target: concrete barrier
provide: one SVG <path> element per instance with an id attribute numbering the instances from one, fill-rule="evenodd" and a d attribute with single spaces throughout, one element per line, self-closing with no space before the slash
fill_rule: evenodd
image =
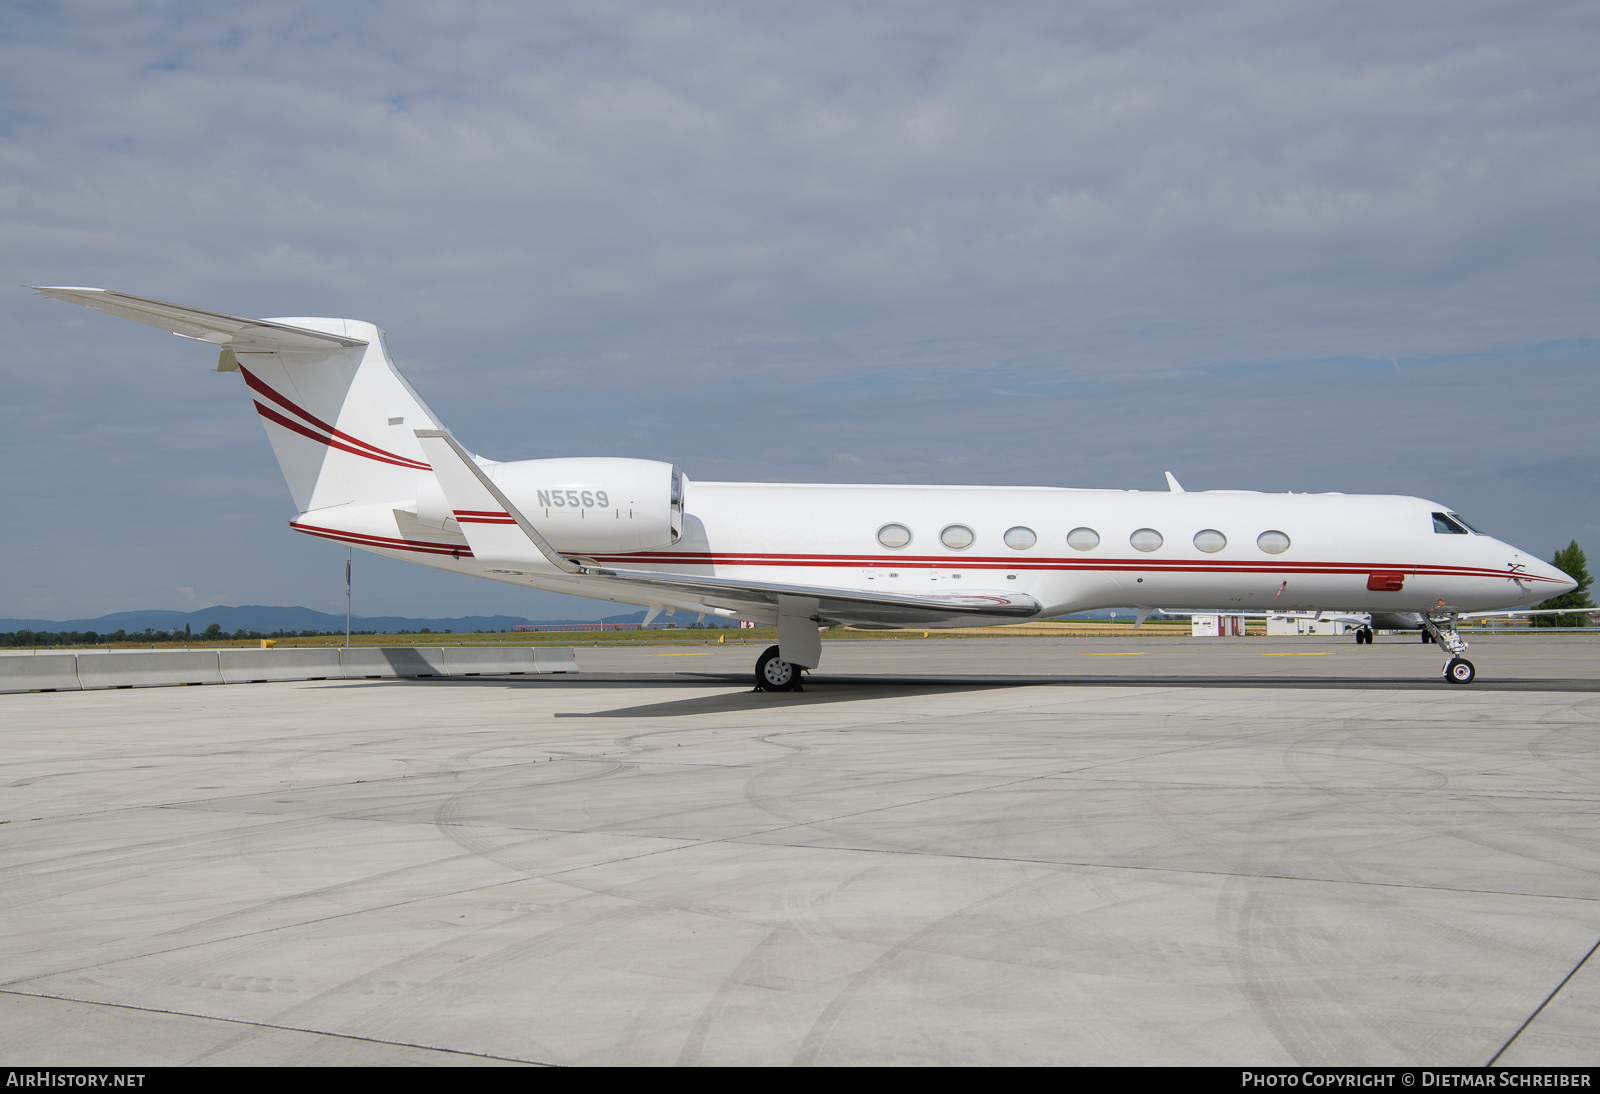
<path id="1" fill-rule="evenodd" d="M 450 676 L 507 675 L 531 674 L 536 671 L 533 651 L 529 647 L 464 646 L 441 648 Z"/>
<path id="2" fill-rule="evenodd" d="M 307 647 L 280 649 L 222 649 L 218 651 L 220 672 L 224 682 L 235 683 L 337 679 L 344 679 L 339 649 Z"/>
<path id="3" fill-rule="evenodd" d="M 218 650 L 174 651 L 112 651 L 76 654 L 77 676 L 83 689 L 121 687 L 162 686 L 189 684 L 219 684 L 224 682 L 219 667 Z"/>
<path id="4" fill-rule="evenodd" d="M 14 653 L 0 655 L 0 693 L 39 691 L 79 690 L 81 686 L 78 679 L 74 653 L 52 652 L 42 653 Z"/>
<path id="5" fill-rule="evenodd" d="M 442 677 L 448 675 L 442 648 L 392 647 L 345 648 L 337 651 L 345 679 Z"/>
<path id="6" fill-rule="evenodd" d="M 573 648 L 471 646 L 465 647 L 442 647 L 446 663 L 451 676 L 512 675 L 543 673 L 574 673 L 578 671 Z"/>
<path id="7" fill-rule="evenodd" d="M 534 647 L 533 652 L 536 673 L 575 673 L 579 671 L 576 661 L 574 648 L 551 648 Z"/>
<path id="8" fill-rule="evenodd" d="M 461 647 L 411 647 L 243 649 L 63 652 L 0 654 L 0 694 L 36 691 L 332 679 L 454 677 L 578 673 L 573 648 L 465 646 Z"/>

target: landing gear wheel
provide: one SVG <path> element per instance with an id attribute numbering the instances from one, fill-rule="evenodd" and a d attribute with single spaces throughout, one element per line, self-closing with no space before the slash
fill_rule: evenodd
<path id="1" fill-rule="evenodd" d="M 1472 663 L 1464 658 L 1455 657 L 1448 661 L 1444 670 L 1445 679 L 1449 682 L 1455 684 L 1469 684 L 1475 679 L 1475 669 Z"/>
<path id="2" fill-rule="evenodd" d="M 1424 629 L 1419 636 L 1422 643 L 1427 644 L 1432 642 L 1432 639 L 1428 632 Z"/>
<path id="3" fill-rule="evenodd" d="M 755 683 L 758 690 L 771 691 L 791 691 L 800 690 L 801 671 L 799 667 L 780 659 L 778 646 L 773 646 L 765 650 L 758 660 L 755 670 Z"/>
<path id="4" fill-rule="evenodd" d="M 1374 633 L 1370 628 L 1362 627 L 1357 630 L 1356 635 L 1357 644 L 1372 644 L 1374 639 Z"/>

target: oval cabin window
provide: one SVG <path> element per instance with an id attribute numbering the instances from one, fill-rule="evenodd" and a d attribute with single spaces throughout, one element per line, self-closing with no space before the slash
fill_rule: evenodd
<path id="1" fill-rule="evenodd" d="M 891 523 L 880 528 L 877 534 L 878 541 L 882 546 L 893 549 L 898 549 L 906 546 L 912 541 L 912 533 L 905 525 Z"/>
<path id="2" fill-rule="evenodd" d="M 1034 546 L 1038 540 L 1036 534 L 1029 528 L 1018 526 L 1007 530 L 1003 538 L 1006 545 L 1017 550 L 1025 550 Z"/>
<path id="3" fill-rule="evenodd" d="M 1277 554 L 1285 552 L 1290 546 L 1290 539 L 1285 533 L 1275 530 L 1269 530 L 1261 534 L 1257 539 L 1258 546 L 1264 553 Z"/>
<path id="4" fill-rule="evenodd" d="M 1226 537 L 1219 531 L 1212 529 L 1208 529 L 1198 532 L 1194 537 L 1194 545 L 1203 552 L 1214 553 L 1223 549 L 1227 542 Z"/>
<path id="5" fill-rule="evenodd" d="M 945 528 L 941 533 L 941 542 L 948 548 L 955 550 L 960 550 L 971 546 L 976 537 L 970 528 L 960 525 L 952 525 Z"/>
<path id="6" fill-rule="evenodd" d="M 1079 527 L 1071 531 L 1067 537 L 1067 542 L 1070 547 L 1079 551 L 1090 551 L 1099 545 L 1100 538 L 1095 530 L 1085 527 Z"/>
<path id="7" fill-rule="evenodd" d="M 1144 552 L 1153 552 L 1162 546 L 1163 538 L 1160 533 L 1153 529 L 1143 528 L 1134 532 L 1130 537 L 1130 544 L 1137 550 Z"/>

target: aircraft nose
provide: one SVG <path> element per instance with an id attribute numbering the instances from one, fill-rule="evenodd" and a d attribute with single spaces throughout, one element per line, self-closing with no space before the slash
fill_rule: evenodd
<path id="1" fill-rule="evenodd" d="M 1537 572 L 1543 577 L 1560 584 L 1545 584 L 1544 589 L 1547 593 L 1546 599 L 1562 595 L 1577 589 L 1579 583 L 1562 571 L 1549 564 L 1540 563 L 1537 568 Z"/>
<path id="2" fill-rule="evenodd" d="M 1524 572 L 1535 580 L 1526 584 L 1526 591 L 1541 602 L 1575 590 L 1579 585 L 1572 577 L 1536 556 L 1508 544 L 1502 544 L 1511 551 L 1510 565 L 1514 568 L 1520 566 Z"/>

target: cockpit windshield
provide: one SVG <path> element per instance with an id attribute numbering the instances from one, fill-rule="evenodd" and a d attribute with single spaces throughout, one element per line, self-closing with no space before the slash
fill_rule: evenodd
<path id="1" fill-rule="evenodd" d="M 1434 532 L 1441 534 L 1457 534 L 1464 535 L 1469 534 L 1468 529 L 1463 524 L 1456 521 L 1448 514 L 1441 512 L 1434 512 L 1432 515 Z"/>
<path id="2" fill-rule="evenodd" d="M 1447 514 L 1451 518 L 1455 521 L 1468 528 L 1471 532 L 1481 535 L 1487 535 L 1487 533 L 1473 525 L 1458 514 L 1452 512 Z"/>

